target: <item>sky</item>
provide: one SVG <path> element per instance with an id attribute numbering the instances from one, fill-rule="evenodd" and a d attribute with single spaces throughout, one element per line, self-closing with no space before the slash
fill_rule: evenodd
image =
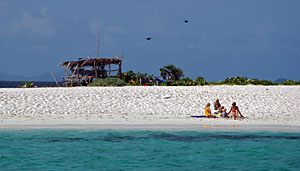
<path id="1" fill-rule="evenodd" d="M 201 76 L 210 81 L 216 81 L 223 80 L 227 77 L 238 76 L 271 80 L 275 80 L 279 78 L 285 78 L 293 80 L 300 80 L 300 0 L 294 0 L 108 0 L 0 0 L 0 74 L 35 76 L 52 71 L 57 72 L 64 71 L 59 63 L 71 60 L 76 60 L 80 57 L 84 58 L 88 56 L 97 57 L 97 35 L 100 31 L 100 57 L 113 57 L 120 56 L 123 49 L 124 53 L 123 71 L 132 71 L 159 75 L 159 69 L 166 65 L 171 64 L 182 69 L 185 76 L 195 79 L 196 77 Z M 189 24 L 183 21 L 189 19 Z M 150 36 L 152 40 L 145 40 Z"/>

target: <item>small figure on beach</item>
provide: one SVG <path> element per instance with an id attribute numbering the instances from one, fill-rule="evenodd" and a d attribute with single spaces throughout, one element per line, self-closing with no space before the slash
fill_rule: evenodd
<path id="1" fill-rule="evenodd" d="M 222 106 L 218 108 L 218 113 L 222 113 L 225 108 L 226 107 Z"/>
<path id="2" fill-rule="evenodd" d="M 205 116 L 208 118 L 216 118 L 216 116 L 211 114 L 210 106 L 210 102 L 209 104 L 208 102 L 205 108 Z"/>
<path id="3" fill-rule="evenodd" d="M 220 105 L 219 99 L 216 99 L 215 103 L 214 101 L 214 114 L 220 113 L 219 112 L 219 108 L 221 107 L 221 103 Z"/>
<path id="4" fill-rule="evenodd" d="M 224 106 L 223 106 L 219 107 L 219 108 L 217 116 L 221 118 L 227 118 L 228 116 L 228 112 L 227 114 L 226 110 Z"/>
<path id="5" fill-rule="evenodd" d="M 228 115 L 232 112 L 231 118 L 234 118 L 235 120 L 239 118 L 239 116 L 240 114 L 240 117 L 244 117 L 241 113 L 238 107 L 237 105 L 236 107 L 236 102 L 234 102 L 233 101 L 232 106 L 229 112 L 228 111 Z"/>
<path id="6" fill-rule="evenodd" d="M 228 114 L 229 115 L 226 111 L 228 111 L 224 108 L 223 108 L 221 113 L 221 117 L 224 118 L 228 118 Z"/>

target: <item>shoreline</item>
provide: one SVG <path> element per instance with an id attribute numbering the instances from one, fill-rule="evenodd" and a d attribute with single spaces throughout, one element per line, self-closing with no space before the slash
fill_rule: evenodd
<path id="1" fill-rule="evenodd" d="M 94 119 L 84 120 L 85 119 L 68 120 L 13 120 L 9 122 L 0 122 L 0 130 L 16 130 L 23 129 L 21 130 L 38 129 L 64 129 L 87 130 L 126 130 L 141 131 L 145 130 L 158 131 L 162 130 L 163 131 L 222 131 L 226 132 L 237 131 L 243 131 L 247 132 L 256 131 L 263 132 L 261 131 L 282 132 L 300 132 L 300 127 L 299 123 L 290 123 L 292 122 L 284 123 L 277 123 L 266 121 L 262 121 L 258 122 L 254 120 L 249 120 L 245 119 L 241 120 L 235 120 L 216 118 L 218 119 L 210 119 L 206 118 L 202 119 L 185 119 L 173 120 L 169 119 L 161 120 L 120 120 L 112 119 L 104 120 Z"/>
<path id="2" fill-rule="evenodd" d="M 188 125 L 184 124 L 105 124 L 101 125 L 93 124 L 55 124 L 41 125 L 37 124 L 33 125 L 29 124 L 23 125 L 0 125 L 0 131 L 7 130 L 41 130 L 45 129 L 58 130 L 102 130 L 125 131 L 189 131 L 212 132 L 279 132 L 296 133 L 300 133 L 300 126 L 282 125 L 220 125 L 210 124 L 212 125 L 206 124 L 192 124 Z"/>

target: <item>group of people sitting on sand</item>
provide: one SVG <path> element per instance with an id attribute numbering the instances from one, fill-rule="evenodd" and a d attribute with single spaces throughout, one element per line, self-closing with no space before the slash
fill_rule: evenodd
<path id="1" fill-rule="evenodd" d="M 238 107 L 237 105 L 236 107 L 236 102 L 233 102 L 229 112 L 227 114 L 226 109 L 226 108 L 220 104 L 219 99 L 216 99 L 215 103 L 214 101 L 214 108 L 213 115 L 210 108 L 210 103 L 207 103 L 206 107 L 205 108 L 205 116 L 208 118 L 215 118 L 219 117 L 224 118 L 229 118 L 238 119 L 243 117 L 243 116 L 240 111 Z"/>

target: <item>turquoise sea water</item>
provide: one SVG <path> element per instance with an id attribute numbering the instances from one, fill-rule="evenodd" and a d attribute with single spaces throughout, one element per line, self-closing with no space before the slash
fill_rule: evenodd
<path id="1" fill-rule="evenodd" d="M 38 129 L 34 130 L 0 130 L 0 170 L 233 170 L 299 170 L 300 162 L 300 133 L 249 132 L 212 132 L 190 131 L 180 131 L 176 132 L 168 131 L 124 131 L 102 130 L 55 130 Z"/>

